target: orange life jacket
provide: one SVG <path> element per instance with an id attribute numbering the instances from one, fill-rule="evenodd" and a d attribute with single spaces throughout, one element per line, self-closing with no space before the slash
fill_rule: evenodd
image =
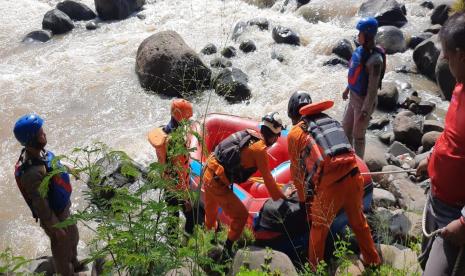
<path id="1" fill-rule="evenodd" d="M 158 160 L 159 163 L 165 164 L 170 163 L 170 167 L 175 169 L 167 170 L 165 173 L 166 176 L 172 178 L 178 178 L 179 180 L 178 184 L 175 189 L 182 190 L 186 190 L 189 186 L 189 156 L 187 155 L 168 156 L 169 135 L 164 132 L 163 128 L 159 127 L 160 128 L 156 128 L 149 132 L 148 137 L 149 142 L 155 149 Z"/>
<path id="2" fill-rule="evenodd" d="M 307 198 L 311 198 L 316 187 L 322 182 L 329 183 L 335 183 L 340 181 L 352 171 L 356 165 L 356 157 L 340 123 L 322 112 L 302 117 L 302 122 L 300 126 L 308 135 L 307 144 L 301 153 L 300 160 L 300 166 L 305 172 L 305 185 L 307 192 Z"/>

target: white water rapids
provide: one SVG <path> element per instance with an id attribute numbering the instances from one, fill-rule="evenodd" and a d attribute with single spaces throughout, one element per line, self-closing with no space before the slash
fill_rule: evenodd
<path id="1" fill-rule="evenodd" d="M 206 92 L 194 99 L 194 114 L 198 118 L 205 113 L 207 100 L 211 96 L 210 112 L 222 112 L 257 118 L 270 111 L 279 111 L 285 118 L 288 98 L 297 88 L 310 91 L 314 100 L 331 99 L 336 101 L 336 105 L 330 113 L 341 119 L 345 104 L 340 95 L 346 84 L 347 69 L 341 66 L 322 67 L 322 63 L 328 59 L 333 45 L 341 38 L 354 36 L 356 32 L 354 26 L 358 19 L 357 10 L 361 2 L 357 0 L 313 0 L 325 5 L 331 20 L 314 24 L 308 22 L 292 11 L 281 12 L 282 0 L 269 9 L 260 9 L 238 0 L 148 0 L 142 12 L 147 16 L 143 21 L 134 16 L 122 21 L 104 23 L 96 31 L 86 31 L 84 22 L 78 22 L 75 29 L 67 34 L 53 37 L 48 43 L 25 44 L 20 41 L 29 32 L 41 28 L 42 16 L 59 2 L 54 0 L 0 0 L 0 123 L 0 252 L 10 246 L 16 254 L 32 257 L 49 254 L 49 242 L 39 225 L 35 223 L 15 183 L 13 169 L 21 148 L 12 134 L 12 128 L 17 118 L 28 112 L 35 112 L 44 117 L 49 149 L 58 154 L 67 154 L 74 148 L 88 145 L 95 141 L 101 141 L 114 148 L 124 150 L 137 160 L 146 163 L 154 160 L 154 153 L 146 139 L 147 132 L 153 127 L 166 123 L 169 118 L 169 99 L 146 93 L 139 85 L 134 69 L 137 48 L 144 39 L 158 31 L 171 30 L 178 32 L 191 47 L 198 52 L 208 43 L 214 43 L 220 48 L 231 45 L 238 47 L 238 42 L 231 41 L 230 37 L 236 21 L 262 17 L 267 18 L 271 24 L 269 32 L 251 28 L 240 39 L 252 39 L 257 45 L 257 51 L 249 54 L 238 52 L 238 56 L 232 59 L 233 65 L 248 74 L 253 96 L 249 104 L 229 105 L 214 93 Z M 439 104 L 439 114 L 448 106 L 436 96 L 437 87 L 422 76 L 396 74 L 392 69 L 405 64 L 412 64 L 412 50 L 404 53 L 388 56 L 388 70 L 386 80 L 410 81 L 416 90 Z M 408 35 L 417 34 L 429 26 L 429 11 L 420 7 L 421 0 L 400 0 L 406 4 L 409 23 L 402 29 Z M 271 28 L 278 24 L 294 29 L 305 42 L 305 46 L 296 47 L 275 44 L 271 36 Z M 82 193 L 85 183 L 74 181 L 73 210 L 83 207 Z M 91 235 L 81 228 L 81 254 Z M 285 62 L 281 63 L 269 57 L 274 50 L 284 54 Z M 95 10 L 93 0 L 83 0 L 85 4 Z M 207 65 L 212 57 L 201 56 Z"/>

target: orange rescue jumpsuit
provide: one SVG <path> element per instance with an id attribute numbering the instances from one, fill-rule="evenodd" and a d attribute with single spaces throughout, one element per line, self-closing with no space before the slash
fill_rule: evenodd
<path id="1" fill-rule="evenodd" d="M 356 162 L 354 158 L 354 162 L 346 163 L 338 166 L 337 170 L 339 175 L 329 174 L 321 176 L 321 182 L 316 184 L 314 196 L 307 210 L 312 221 L 309 242 L 309 261 L 315 268 L 324 258 L 325 242 L 331 225 L 339 210 L 344 209 L 349 221 L 349 225 L 355 234 L 357 240 L 365 263 L 372 265 L 380 264 L 380 258 L 376 250 L 367 221 L 363 213 L 363 208 L 362 204 L 364 191 L 364 182 L 360 172 L 353 176 L 349 175 L 339 182 L 335 182 L 357 167 Z M 306 198 L 306 189 L 304 183 L 305 171 L 300 167 L 299 160 L 302 152 L 307 144 L 308 139 L 314 139 L 301 128 L 304 122 L 300 122 L 292 128 L 288 136 L 288 148 L 291 164 L 291 174 L 301 202 L 305 202 Z"/>
<path id="2" fill-rule="evenodd" d="M 248 216 L 248 212 L 246 208 L 237 196 L 235 196 L 229 185 L 231 184 L 225 174 L 223 166 L 217 160 L 212 153 L 207 161 L 206 167 L 203 176 L 203 180 L 205 192 L 205 223 L 207 230 L 215 229 L 217 225 L 217 220 L 218 208 L 221 207 L 223 211 L 231 220 L 231 224 L 228 233 L 228 240 L 233 241 L 238 240 L 247 221 Z M 277 185 L 271 174 L 266 146 L 263 140 L 260 140 L 245 147 L 241 151 L 241 166 L 244 168 L 250 168 L 254 167 L 258 169 L 262 175 L 266 186 L 273 200 L 277 200 L 285 197 Z"/>

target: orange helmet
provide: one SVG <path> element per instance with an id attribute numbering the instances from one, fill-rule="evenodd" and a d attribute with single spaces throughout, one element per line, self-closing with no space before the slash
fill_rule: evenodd
<path id="1" fill-rule="evenodd" d="M 184 99 L 174 99 L 171 104 L 171 115 L 177 122 L 181 122 L 183 120 L 187 120 L 192 117 L 193 113 L 193 109 L 192 104 L 188 101 Z"/>

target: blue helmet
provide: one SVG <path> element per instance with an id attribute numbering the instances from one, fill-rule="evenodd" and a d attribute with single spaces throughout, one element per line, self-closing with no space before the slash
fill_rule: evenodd
<path id="1" fill-rule="evenodd" d="M 20 143 L 21 145 L 26 146 L 30 144 L 36 136 L 39 130 L 43 126 L 44 120 L 40 116 L 30 113 L 32 114 L 27 114 L 18 119 L 14 127 L 13 131 L 16 138 Z"/>
<path id="2" fill-rule="evenodd" d="M 377 34 L 378 28 L 378 22 L 375 18 L 371 17 L 365 17 L 367 18 L 362 18 L 357 24 L 356 29 L 363 33 L 373 37 Z"/>

